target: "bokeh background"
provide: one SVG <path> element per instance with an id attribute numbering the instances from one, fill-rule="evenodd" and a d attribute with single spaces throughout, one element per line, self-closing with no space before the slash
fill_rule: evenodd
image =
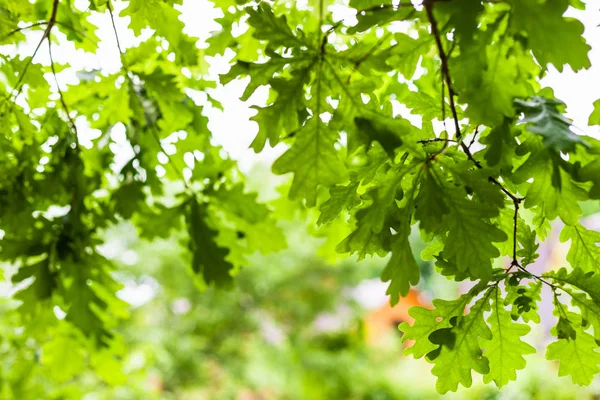
<path id="1" fill-rule="evenodd" d="M 132 225 L 120 224 L 103 233 L 107 241 L 101 252 L 116 263 L 115 275 L 123 286 L 119 297 L 130 305 L 119 326 L 114 326 L 120 348 L 110 353 L 89 354 L 77 345 L 59 308 L 38 324 L 54 329 L 23 332 L 15 310 L 19 303 L 11 298 L 16 289 L 9 282 L 15 268 L 3 264 L 0 280 L 0 399 L 107 399 L 219 399 L 245 400 L 290 399 L 438 399 L 429 363 L 401 355 L 404 345 L 398 323 L 411 320 L 408 310 L 412 305 L 428 307 L 432 298 L 452 298 L 468 289 L 469 283 L 454 283 L 435 273 L 432 262 L 421 257 L 424 246 L 416 232 L 411 238 L 414 254 L 420 262 L 422 281 L 413 291 L 394 308 L 389 307 L 384 284 L 378 279 L 387 259 L 374 258 L 358 261 L 335 252 L 335 246 L 351 229 L 343 216 L 330 225 L 316 229 L 316 212 L 302 209 L 286 200 L 287 178 L 272 176 L 268 165 L 285 149 L 281 145 L 257 155 L 247 148 L 258 128 L 249 118 L 254 114 L 250 106 L 264 104 L 268 91 L 262 87 L 246 103 L 239 100 L 247 81 L 238 80 L 212 90 L 211 95 L 224 104 L 224 110 L 213 109 L 199 93 L 196 100 L 204 106 L 217 143 L 237 162 L 261 200 L 276 205 L 278 221 L 286 236 L 287 248 L 269 255 L 254 254 L 236 275 L 235 286 L 228 291 L 205 287 L 191 276 L 182 242 L 183 232 L 151 243 L 139 237 Z M 572 384 L 569 378 L 557 378 L 557 364 L 544 359 L 545 347 L 550 339 L 548 332 L 553 323 L 547 292 L 540 309 L 544 322 L 534 326 L 527 340 L 538 348 L 538 354 L 527 356 L 528 367 L 518 374 L 519 379 L 499 391 L 475 375 L 473 387 L 443 396 L 452 399 L 583 399 L 600 397 L 600 381 L 584 388 Z M 561 73 L 551 69 L 544 80 L 568 106 L 567 113 L 575 122 L 575 126 L 591 135 L 597 135 L 585 123 L 597 94 L 600 61 L 600 2 L 597 10 L 577 14 L 586 24 L 586 36 L 593 49 L 590 55 L 594 68 L 575 74 L 567 68 Z M 78 52 L 65 41 L 55 51 L 56 62 L 69 61 L 75 68 L 113 72 L 121 68 L 108 17 L 99 15 L 94 22 L 99 28 L 100 50 L 95 56 Z M 184 0 L 183 5 L 187 33 L 197 37 L 200 48 L 212 30 L 219 30 L 217 10 L 206 0 Z M 532 268 L 537 272 L 563 266 L 566 243 L 558 242 L 559 225 L 540 247 L 540 257 Z M 227 71 L 232 54 L 205 58 L 207 73 L 214 76 Z M 132 156 L 119 125 L 111 133 L 115 153 L 125 162 Z M 123 47 L 135 46 L 139 41 L 127 29 L 127 19 L 116 19 Z M 598 204 L 586 204 L 586 227 L 599 229 Z M 59 73 L 61 85 L 76 84 L 79 78 L 68 69 Z M 9 50 L 20 54 L 30 54 L 38 40 L 33 37 L 29 44 Z M 342 4 L 332 10 L 335 18 L 351 18 Z M 79 131 L 91 138 L 98 134 L 78 120 Z M 262 239 L 278 247 L 282 238 L 266 236 Z M 399 113 L 411 119 L 409 111 L 396 104 Z M 87 0 L 73 1 L 84 10 Z"/>
<path id="2" fill-rule="evenodd" d="M 344 232 L 344 218 L 320 231 L 315 229 L 313 212 L 300 210 L 285 199 L 274 199 L 278 204 L 280 223 L 287 237 L 288 248 L 267 256 L 256 254 L 248 258 L 248 265 L 237 273 L 234 287 L 229 290 L 206 288 L 192 278 L 182 243 L 183 234 L 149 242 L 138 237 L 135 228 L 127 224 L 118 225 L 106 232 L 107 243 L 101 251 L 118 265 L 115 274 L 123 285 L 119 296 L 130 304 L 129 313 L 116 329 L 121 347 L 116 353 L 90 355 L 75 345 L 75 338 L 68 334 L 61 309 L 54 310 L 55 327 L 48 336 L 34 341 L 19 328 L 15 309 L 18 303 L 6 296 L 11 289 L 4 283 L 5 296 L 0 299 L 0 366 L 0 395 L 7 399 L 182 399 L 211 399 L 254 400 L 283 399 L 431 399 L 439 397 L 428 362 L 403 355 L 402 333 L 396 328 L 400 322 L 411 320 L 408 310 L 411 306 L 429 306 L 433 297 L 451 298 L 468 289 L 469 283 L 455 283 L 434 272 L 431 262 L 421 260 L 420 266 L 423 278 L 418 286 L 394 308 L 389 307 L 384 285 L 378 277 L 387 260 L 375 258 L 360 261 L 335 253 L 336 236 L 332 231 Z M 557 378 L 557 364 L 544 359 L 545 346 L 551 339 L 547 331 L 555 321 L 545 314 L 541 325 L 535 325 L 526 340 L 538 348 L 538 354 L 527 356 L 528 367 L 518 373 L 518 380 L 498 390 L 492 385 L 484 385 L 476 374 L 473 387 L 443 396 L 453 399 L 591 399 L 600 391 L 599 381 L 588 387 L 573 386 L 569 378 Z M 564 259 L 565 245 L 552 236 L 540 247 L 540 258 L 534 268 L 552 268 Z M 269 171 L 259 166 L 249 172 L 250 181 L 262 187 L 271 185 Z M 425 246 L 416 233 L 411 239 L 418 260 Z M 549 314 L 552 305 L 544 299 L 540 312 Z M 11 273 L 9 266 L 3 266 L 7 275 Z M 280 239 L 264 237 L 265 241 Z"/>

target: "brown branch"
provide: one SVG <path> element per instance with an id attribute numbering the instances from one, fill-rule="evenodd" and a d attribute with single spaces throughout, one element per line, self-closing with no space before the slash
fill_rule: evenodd
<path id="1" fill-rule="evenodd" d="M 514 209 L 515 207 L 513 218 L 513 237 L 514 235 L 513 242 L 513 261 L 514 263 L 517 259 L 517 247 L 518 237 L 517 239 L 518 234 L 517 229 L 518 231 L 518 217 L 519 207 L 519 203 L 518 201 L 514 203 Z"/>
<path id="2" fill-rule="evenodd" d="M 431 25 L 431 32 L 434 37 L 441 63 L 442 83 L 442 89 L 444 81 L 448 89 L 448 97 L 456 131 L 456 137 L 459 144 L 470 161 L 479 169 L 483 168 L 480 162 L 475 159 L 469 149 L 474 142 L 478 132 L 478 127 L 476 130 L 470 144 L 468 146 L 461 140 L 462 134 L 460 127 L 456 105 L 454 100 L 455 92 L 452 85 L 452 81 L 448 65 L 448 56 L 445 52 L 437 22 L 433 14 L 434 0 L 428 0 L 424 5 L 428 19 Z M 513 194 L 506 188 L 493 176 L 489 176 L 488 180 L 500 188 L 503 193 L 510 198 L 513 203 L 515 210 L 513 220 L 513 259 L 508 271 L 515 266 L 527 272 L 532 276 L 553 287 L 555 286 L 543 280 L 542 278 L 532 274 L 519 264 L 517 257 L 517 249 L 518 245 L 517 234 L 519 205 L 523 199 Z M 443 148 L 432 156 L 431 159 L 441 153 L 447 145 L 448 141 L 446 140 Z M 455 43 L 453 43 L 449 52 L 454 49 Z M 444 96 L 441 100 L 444 101 Z"/>
<path id="3" fill-rule="evenodd" d="M 474 164 L 479 169 L 483 168 L 481 164 L 474 158 L 469 148 L 461 139 L 462 135 L 460 127 L 456 105 L 454 99 L 455 93 L 452 85 L 452 81 L 448 65 L 448 59 L 443 47 L 441 36 L 437 23 L 433 14 L 433 9 L 434 1 L 429 0 L 424 4 L 427 15 L 431 25 L 432 34 L 435 40 L 441 62 L 441 67 L 442 75 L 448 89 L 450 108 L 452 113 L 456 131 L 457 141 L 467 156 Z M 487 179 L 496 185 L 512 200 L 515 205 L 518 205 L 523 199 L 516 196 L 511 193 L 496 179 L 491 176 Z"/>
<path id="4" fill-rule="evenodd" d="M 16 101 L 16 99 L 21 93 L 23 89 L 23 80 L 27 72 L 42 44 L 44 40 L 49 39 L 51 31 L 56 22 L 56 17 L 60 0 L 53 0 L 51 15 L 49 19 L 45 30 L 33 53 L 29 59 L 20 73 L 19 78 L 13 90 L 17 89 L 16 94 L 12 95 L 13 101 Z"/>
<path id="5" fill-rule="evenodd" d="M 514 262 L 510 265 L 514 265 L 522 271 L 527 274 L 531 277 L 547 285 L 553 289 L 555 292 L 558 288 L 564 291 L 568 294 L 570 295 L 571 294 L 567 291 L 566 291 L 559 286 L 555 284 L 549 282 L 542 277 L 538 275 L 534 274 L 522 266 L 517 262 Z"/>
<path id="6" fill-rule="evenodd" d="M 424 3 L 425 10 L 431 26 L 431 30 L 435 40 L 441 62 L 441 68 L 442 78 L 445 82 L 448 89 L 448 96 L 450 104 L 450 108 L 454 119 L 457 140 L 460 140 L 462 135 L 460 128 L 458 116 L 454 99 L 455 92 L 454 92 L 448 66 L 448 58 L 443 47 L 438 26 L 433 14 L 433 1 L 428 1 Z"/>

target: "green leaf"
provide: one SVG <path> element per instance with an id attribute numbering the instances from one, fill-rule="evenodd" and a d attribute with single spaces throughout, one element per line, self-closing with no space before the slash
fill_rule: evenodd
<path id="1" fill-rule="evenodd" d="M 248 24 L 254 28 L 253 36 L 258 39 L 268 41 L 270 47 L 276 48 L 280 46 L 287 47 L 297 47 L 305 44 L 292 32 L 289 26 L 285 15 L 277 17 L 269 4 L 263 2 L 255 9 L 249 8 L 248 11 L 249 16 L 248 20 Z"/>
<path id="2" fill-rule="evenodd" d="M 293 172 L 294 176 L 290 193 L 290 199 L 306 199 L 307 207 L 312 207 L 316 204 L 317 190 L 320 186 L 330 187 L 344 180 L 346 173 L 345 167 L 338 158 L 334 145 L 336 139 L 336 133 L 331 131 L 328 127 L 321 122 L 319 117 L 312 117 L 296 134 L 296 140 L 292 147 L 276 160 L 272 167 L 272 171 L 278 175 Z"/>
<path id="3" fill-rule="evenodd" d="M 591 125 L 600 125 L 600 99 L 594 102 L 593 105 L 594 108 L 593 111 L 590 115 L 588 120 L 588 124 Z"/>
<path id="4" fill-rule="evenodd" d="M 53 292 L 57 287 L 56 275 L 50 271 L 49 257 L 47 257 L 42 260 L 32 265 L 26 266 L 22 266 L 12 278 L 12 283 L 19 283 L 33 276 L 34 280 L 30 285 L 25 288 L 20 290 L 14 297 L 23 302 L 21 307 L 25 313 L 34 313 L 38 303 L 51 297 Z"/>
<path id="5" fill-rule="evenodd" d="M 472 383 L 471 369 L 483 375 L 491 372 L 488 358 L 484 355 L 481 347 L 478 343 L 479 340 L 492 340 L 492 332 L 484 320 L 484 314 L 489 308 L 490 295 L 493 290 L 489 288 L 485 293 L 483 298 L 476 302 L 467 315 L 460 319 L 444 332 L 444 341 L 438 342 L 439 347 L 428 354 L 427 358 L 435 364 L 431 373 L 438 377 L 436 384 L 436 388 L 439 393 L 443 394 L 449 391 L 456 391 L 459 384 L 469 388 Z M 434 339 L 438 329 L 429 336 L 430 340 Z"/>
<path id="6" fill-rule="evenodd" d="M 452 2 L 436 4 L 435 10 L 448 18 L 447 26 L 454 28 L 457 36 L 460 42 L 470 42 L 477 33 L 478 21 L 480 14 L 485 10 L 482 2 L 473 2 L 469 0 L 458 0 Z"/>
<path id="7" fill-rule="evenodd" d="M 269 214 L 269 210 L 265 205 L 258 202 L 256 193 L 245 193 L 243 184 L 240 183 L 229 189 L 222 186 L 216 191 L 210 193 L 210 197 L 218 204 L 220 209 L 228 213 L 244 220 L 251 224 L 255 224 L 265 220 Z"/>
<path id="8" fill-rule="evenodd" d="M 447 230 L 444 223 L 444 216 L 450 212 L 450 208 L 447 204 L 443 196 L 440 197 L 441 189 L 437 182 L 435 175 L 429 170 L 427 170 L 421 182 L 419 191 L 416 200 L 415 219 L 420 220 L 420 227 L 422 230 L 436 234 L 443 234 Z"/>
<path id="9" fill-rule="evenodd" d="M 383 282 L 391 281 L 386 293 L 390 295 L 390 303 L 392 306 L 398 303 L 400 296 L 407 296 L 411 286 L 415 285 L 419 282 L 420 274 L 419 267 L 413 255 L 409 241 L 410 228 L 407 226 L 401 229 L 392 239 L 391 248 L 392 255 L 381 276 Z"/>
<path id="10" fill-rule="evenodd" d="M 207 215 L 206 206 L 201 204 L 194 198 L 189 200 L 188 210 L 186 216 L 186 221 L 189 237 L 189 247 L 192 254 L 192 270 L 198 274 L 202 274 L 204 281 L 208 284 L 215 284 L 221 286 L 228 286 L 232 281 L 232 277 L 230 273 L 234 267 L 226 258 L 229 253 L 227 249 L 219 246 L 216 242 L 217 232 L 210 227 L 206 221 Z"/>
<path id="11" fill-rule="evenodd" d="M 489 166 L 504 165 L 511 165 L 514 154 L 517 144 L 507 119 L 503 124 L 495 127 L 479 141 L 487 145 L 484 156 L 486 161 Z"/>
<path id="12" fill-rule="evenodd" d="M 591 272 L 600 273 L 600 246 L 597 244 L 600 243 L 600 233 L 595 231 L 588 230 L 579 223 L 573 226 L 566 225 L 562 230 L 560 236 L 560 241 L 565 242 L 571 239 L 571 244 L 567 256 L 567 260 L 570 264 L 572 268 L 580 269 L 584 272 Z"/>
<path id="13" fill-rule="evenodd" d="M 374 140 L 378 141 L 391 159 L 394 159 L 395 155 L 395 150 L 401 146 L 403 142 L 397 134 L 387 126 L 376 120 L 372 120 L 361 117 L 355 117 L 354 122 L 358 130 L 366 134 L 369 138 L 369 144 Z"/>
<path id="14" fill-rule="evenodd" d="M 531 137 L 523 142 L 517 149 L 517 155 L 531 153 L 527 159 L 514 173 L 512 178 L 515 183 L 527 185 L 525 200 L 524 204 L 526 208 L 539 207 L 538 213 L 545 220 L 552 220 L 559 217 L 567 224 L 571 225 L 576 223 L 581 214 L 581 210 L 578 203 L 588 197 L 586 192 L 568 176 L 565 171 L 560 168 L 560 156 L 543 147 L 542 143 L 535 137 Z M 524 182 L 528 180 L 534 180 L 529 184 Z"/>
<path id="15" fill-rule="evenodd" d="M 420 358 L 440 347 L 430 341 L 430 335 L 436 331 L 453 327 L 451 320 L 462 317 L 466 307 L 476 293 L 462 294 L 458 299 L 448 301 L 440 299 L 433 300 L 433 309 L 416 306 L 409 309 L 409 315 L 414 318 L 414 322 L 412 326 L 406 322 L 400 324 L 399 329 L 403 332 L 402 341 L 413 340 L 414 344 L 404 350 L 404 355 L 412 355 L 416 358 Z"/>
<path id="16" fill-rule="evenodd" d="M 552 343 L 547 347 L 546 356 L 547 360 L 555 360 L 559 361 L 558 376 L 571 376 L 573 383 L 581 385 L 589 385 L 592 381 L 595 375 L 600 372 L 598 365 L 600 362 L 600 353 L 597 352 L 598 346 L 593 336 L 587 333 L 580 327 L 572 324 L 574 337 L 561 338 L 557 341 Z M 569 313 L 568 318 L 576 322 L 580 319 L 576 314 Z M 551 330 L 556 335 L 558 331 L 558 325 Z"/>
<path id="17" fill-rule="evenodd" d="M 352 34 L 359 32 L 363 32 L 375 26 L 380 26 L 395 21 L 408 20 L 417 14 L 412 7 L 404 7 L 396 8 L 392 1 L 376 0 L 378 1 L 362 0 L 352 0 L 349 5 L 358 11 L 357 15 L 358 23 L 347 31 Z"/>
<path id="18" fill-rule="evenodd" d="M 336 251 L 342 252 L 359 253 L 359 260 L 363 258 L 368 254 L 374 254 L 385 255 L 391 239 L 390 220 L 396 217 L 399 210 L 396 202 L 403 178 L 412 170 L 411 166 L 404 167 L 400 166 L 389 170 L 373 188 L 362 197 L 363 201 L 369 205 L 357 211 L 355 215 L 357 222 L 355 230 L 349 235 L 336 247 Z"/>
<path id="19" fill-rule="evenodd" d="M 518 33 L 525 33 L 527 37 L 527 42 L 537 60 L 545 68 L 548 63 L 553 64 L 560 73 L 565 65 L 569 65 L 574 71 L 590 67 L 590 61 L 587 55 L 590 49 L 583 36 L 584 26 L 580 21 L 563 16 L 569 7 L 569 0 L 548 1 L 541 3 L 535 0 L 523 0 L 521 1 L 513 1 L 512 20 L 512 29 Z M 535 15 L 539 23 L 531 23 L 530 16 Z M 554 40 L 548 41 L 548 32 L 552 32 Z"/>
<path id="20" fill-rule="evenodd" d="M 542 283 L 540 281 L 534 282 L 530 282 L 527 286 L 512 284 L 509 280 L 509 284 L 505 287 L 507 292 L 504 304 L 511 307 L 511 318 L 515 321 L 520 317 L 524 322 L 528 322 L 532 321 L 536 323 L 540 323 L 540 317 L 538 311 L 538 303 L 540 302 L 541 298 Z"/>
<path id="21" fill-rule="evenodd" d="M 41 364 L 47 367 L 48 373 L 51 378 L 59 382 L 64 382 L 79 374 L 83 371 L 86 364 L 86 359 L 77 342 L 71 338 L 64 336 L 59 336 L 42 346 L 42 353 Z"/>
<path id="22" fill-rule="evenodd" d="M 514 101 L 516 109 L 524 115 L 520 122 L 527 124 L 527 130 L 543 137 L 543 142 L 546 147 L 557 152 L 574 152 L 576 144 L 580 144 L 589 148 L 589 144 L 570 129 L 571 121 L 558 112 L 558 106 L 565 106 L 562 101 L 540 97 L 534 97 L 528 100 L 520 100 L 518 99 Z"/>
<path id="23" fill-rule="evenodd" d="M 291 79 L 275 78 L 270 80 L 269 82 L 273 90 L 277 93 L 277 97 L 272 104 L 266 107 L 252 107 L 259 112 L 251 119 L 259 124 L 259 128 L 258 133 L 251 145 L 255 152 L 262 151 L 268 139 L 270 146 L 275 146 L 283 136 L 297 133 L 303 122 L 302 109 L 303 111 L 305 106 L 304 95 L 304 87 L 309 78 L 312 65 L 307 66 L 309 67 L 294 70 L 293 74 Z"/>
<path id="24" fill-rule="evenodd" d="M 588 294 L 595 302 L 600 302 L 600 275 L 596 274 L 593 272 L 584 272 L 582 269 L 576 268 L 569 272 L 564 268 L 562 268 L 558 271 L 548 272 L 542 275 L 543 277 L 547 277 L 562 285 L 567 284 Z"/>
<path id="25" fill-rule="evenodd" d="M 444 255 L 446 259 L 454 262 L 460 271 L 468 271 L 472 277 L 489 277 L 492 268 L 491 260 L 499 256 L 500 252 L 493 243 L 507 241 L 507 235 L 501 230 L 492 224 L 489 219 L 497 215 L 497 209 L 485 203 L 480 203 L 473 200 L 468 200 L 455 189 L 448 190 L 444 189 L 438 193 L 445 193 L 445 202 L 450 211 L 445 220 L 448 230 Z"/>
<path id="26" fill-rule="evenodd" d="M 503 20 L 501 15 L 498 20 L 488 26 L 486 34 L 477 39 L 475 43 L 469 44 L 459 56 L 450 60 L 450 67 L 453 72 L 464 71 L 453 75 L 456 81 L 454 86 L 461 101 L 469 105 L 465 113 L 474 124 L 483 124 L 493 127 L 501 125 L 505 118 L 512 118 L 515 113 L 513 106 L 513 99 L 517 97 L 525 97 L 532 94 L 532 86 L 529 79 L 530 75 L 536 74 L 537 68 L 526 51 L 510 37 L 503 36 L 497 44 L 489 45 L 493 40 L 494 34 Z M 503 84 L 511 81 L 511 85 Z"/>
<path id="27" fill-rule="evenodd" d="M 525 368 L 526 362 L 523 355 L 535 353 L 535 348 L 521 340 L 521 337 L 526 335 L 530 331 L 530 327 L 524 324 L 515 323 L 512 319 L 510 313 L 505 309 L 501 295 L 501 291 L 497 286 L 491 295 L 492 302 L 491 313 L 487 320 L 490 325 L 492 335 L 491 339 L 480 338 L 481 347 L 485 349 L 484 354 L 489 361 L 490 372 L 484 376 L 484 382 L 487 383 L 494 381 L 499 388 L 511 381 L 517 380 L 516 371 Z"/>
<path id="28" fill-rule="evenodd" d="M 357 194 L 357 190 L 360 182 L 354 181 L 344 186 L 338 184 L 330 189 L 330 198 L 321 205 L 319 218 L 316 224 L 325 224 L 335 220 L 344 209 L 352 209 L 359 205 L 361 201 Z"/>

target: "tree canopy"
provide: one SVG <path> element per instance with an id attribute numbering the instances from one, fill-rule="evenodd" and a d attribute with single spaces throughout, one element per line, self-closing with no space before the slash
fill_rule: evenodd
<path id="1" fill-rule="evenodd" d="M 413 324 L 402 323 L 403 338 L 415 342 L 405 352 L 431 361 L 440 394 L 472 385 L 472 370 L 500 387 L 513 380 L 526 363 L 524 356 L 537 351 L 523 339 L 538 316 L 541 287 L 548 287 L 555 304 L 555 341 L 546 348 L 546 359 L 559 361 L 558 375 L 570 375 L 574 383 L 588 385 L 600 370 L 600 234 L 580 222 L 589 210 L 597 210 L 600 197 L 600 140 L 576 131 L 565 114 L 565 104 L 539 82 L 550 68 L 579 70 L 591 68 L 582 22 L 564 13 L 587 6 L 581 0 L 426 0 L 422 2 L 371 0 L 248 1 L 244 0 L 213 0 L 221 28 L 204 41 L 188 35 L 180 16 L 182 0 L 81 1 L 59 0 L 0 0 L 0 238 L 0 259 L 12 265 L 20 323 L 33 338 L 53 319 L 56 306 L 65 313 L 66 328 L 100 354 L 120 344 L 113 327 L 127 314 L 127 305 L 115 295 L 120 287 L 114 276 L 114 265 L 100 251 L 108 227 L 129 220 L 146 240 L 176 236 L 186 244 L 189 272 L 198 287 L 231 288 L 250 254 L 276 252 L 288 246 L 278 220 L 285 213 L 309 208 L 311 224 L 323 226 L 333 240 L 339 239 L 336 250 L 349 256 L 391 256 L 381 273 L 393 305 L 420 281 L 420 271 L 409 241 L 410 232 L 417 229 L 427 246 L 421 257 L 434 260 L 437 272 L 451 280 L 474 282 L 460 298 L 433 301 L 433 309 L 412 308 Z M 246 102 L 260 87 L 269 87 L 266 104 L 254 107 L 258 133 L 250 145 L 255 153 L 283 142 L 286 151 L 272 163 L 272 173 L 289 177 L 278 201 L 266 203 L 246 187 L 245 175 L 214 141 L 205 109 L 223 107 L 210 90 L 238 79 L 248 82 L 241 99 Z M 118 71 L 78 69 L 75 64 L 55 62 L 52 50 L 68 44 L 80 54 L 98 54 L 100 43 L 109 43 L 121 63 Z M 538 274 L 529 269 L 554 220 L 562 222 L 560 241 L 571 243 L 562 269 Z M 221 57 L 230 61 L 231 69 L 215 79 L 209 72 L 211 60 Z M 124 19 L 137 38 L 136 46 L 122 46 L 119 20 Z M 97 37 L 99 20 L 111 25 L 111 37 Z M 589 119 L 589 125 L 600 125 L 600 99 Z M 126 146 L 131 155 L 124 162 L 118 146 Z M 61 84 L 60 74 L 73 76 L 69 84 Z"/>

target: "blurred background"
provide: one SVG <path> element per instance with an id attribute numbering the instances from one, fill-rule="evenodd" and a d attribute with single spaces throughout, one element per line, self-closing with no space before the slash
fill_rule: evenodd
<path id="1" fill-rule="evenodd" d="M 67 326 L 62 310 L 40 314 L 39 323 L 23 328 L 16 309 L 19 303 L 11 298 L 16 289 L 9 284 L 14 268 L 3 264 L 4 279 L 0 278 L 0 399 L 100 400 L 149 399 L 183 400 L 358 399 L 438 399 L 430 363 L 402 355 L 403 345 L 398 323 L 411 320 L 407 310 L 414 305 L 428 307 L 432 298 L 454 298 L 468 288 L 468 283 L 455 283 L 434 272 L 418 234 L 411 235 L 413 250 L 420 263 L 422 282 L 394 308 L 389 307 L 384 285 L 378 278 L 387 260 L 379 258 L 357 261 L 333 250 L 351 229 L 343 216 L 327 226 L 316 229 L 316 214 L 285 201 L 286 178 L 272 176 L 268 164 L 285 149 L 281 145 L 257 155 L 247 148 L 258 128 L 250 121 L 252 105 L 263 105 L 268 93 L 263 86 L 246 103 L 238 100 L 248 81 L 240 80 L 216 88 L 210 95 L 223 103 L 223 111 L 212 108 L 201 98 L 216 143 L 221 145 L 248 176 L 248 185 L 265 202 L 277 202 L 277 219 L 286 236 L 287 248 L 269 255 L 253 254 L 235 277 L 235 286 L 229 290 L 206 289 L 189 274 L 189 263 L 181 241 L 185 233 L 150 242 L 140 238 L 133 227 L 123 223 L 104 233 L 107 242 L 102 253 L 115 262 L 115 275 L 122 285 L 119 297 L 130 305 L 116 330 L 115 349 L 90 353 Z M 597 380 L 589 387 L 574 386 L 568 378 L 557 378 L 558 364 L 544 360 L 545 347 L 550 339 L 548 332 L 553 323 L 548 295 L 540 308 L 543 323 L 534 326 L 526 341 L 538 348 L 538 354 L 527 356 L 527 368 L 518 373 L 518 380 L 500 390 L 482 383 L 481 377 L 475 374 L 473 387 L 443 396 L 452 399 L 600 399 L 600 384 Z M 593 135 L 586 123 L 597 90 L 578 91 L 598 79 L 594 68 L 575 74 L 567 68 L 561 74 L 551 68 L 544 80 L 568 106 L 568 113 L 575 125 Z M 67 41 L 57 47 L 55 58 L 58 62 L 69 60 L 75 69 L 95 69 L 109 73 L 121 68 L 108 17 L 99 15 L 96 21 L 101 48 L 97 55 L 81 54 Z M 208 1 L 185 0 L 182 7 L 188 33 L 203 41 L 220 26 L 213 21 L 219 15 Z M 563 266 L 566 243 L 558 242 L 558 225 L 540 247 L 540 257 L 532 268 L 537 272 Z M 593 47 L 590 57 L 596 70 L 600 64 L 599 27 L 600 10 L 576 15 L 586 23 L 586 37 Z M 206 59 L 208 71 L 213 77 L 228 70 L 232 54 Z M 116 20 L 123 47 L 133 46 L 140 41 L 127 32 L 127 20 Z M 131 157 L 117 126 L 111 136 L 124 160 Z M 587 204 L 585 225 L 598 229 L 597 204 Z M 78 83 L 76 75 L 66 70 L 58 74 L 62 85 Z M 13 51 L 29 55 L 36 41 Z M 263 237 L 277 248 L 281 238 Z M 91 131 L 77 122 L 83 136 Z M 86 8 L 87 0 L 76 0 L 82 9 Z"/>
<path id="2" fill-rule="evenodd" d="M 0 298 L 0 399 L 221 399 L 244 400 L 293 399 L 425 399 L 438 398 L 428 362 L 402 356 L 403 345 L 397 324 L 411 319 L 407 311 L 413 305 L 428 306 L 433 297 L 452 298 L 469 286 L 450 281 L 433 271 L 430 261 L 420 261 L 423 278 L 418 286 L 394 308 L 389 307 L 384 285 L 378 278 L 386 260 L 377 258 L 358 261 L 335 253 L 336 236 L 332 231 L 344 231 L 345 219 L 340 218 L 331 226 L 315 230 L 314 215 L 278 198 L 280 224 L 287 236 L 288 248 L 266 256 L 255 254 L 248 259 L 248 265 L 237 273 L 234 287 L 228 291 L 204 287 L 192 278 L 181 240 L 184 234 L 150 242 L 140 239 L 132 226 L 123 223 L 105 232 L 106 242 L 102 252 L 117 264 L 115 273 L 123 287 L 118 295 L 131 306 L 121 325 L 116 327 L 118 347 L 110 352 L 88 353 L 66 327 L 60 308 L 47 317 L 53 321 L 38 321 L 45 329 L 24 331 L 14 310 L 19 303 L 6 297 Z M 450 399 L 590 399 L 600 392 L 598 382 L 584 388 L 572 384 L 569 378 L 557 378 L 557 364 L 544 360 L 544 348 L 550 339 L 547 333 L 554 320 L 545 316 L 546 320 L 535 326 L 527 338 L 540 352 L 527 358 L 527 368 L 518 374 L 518 380 L 498 391 L 493 385 L 484 385 L 476 374 L 473 387 L 446 395 Z M 556 260 L 561 260 L 564 246 L 551 236 L 541 249 L 537 268 L 550 268 Z M 250 181 L 265 187 L 272 185 L 267 168 L 258 164 L 249 173 Z M 413 248 L 418 259 L 424 247 L 417 234 L 412 236 Z M 4 295 L 13 290 L 4 284 Z"/>

